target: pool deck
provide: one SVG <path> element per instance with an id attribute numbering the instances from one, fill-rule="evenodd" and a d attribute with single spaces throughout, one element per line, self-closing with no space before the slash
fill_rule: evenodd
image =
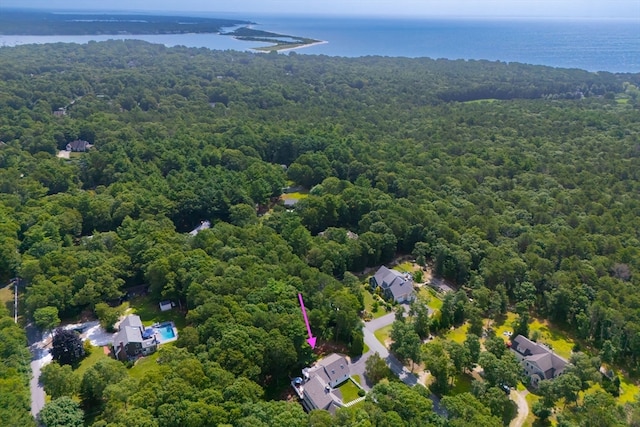
<path id="1" fill-rule="evenodd" d="M 156 323 L 151 326 L 155 331 L 154 336 L 159 345 L 164 344 L 170 342 L 176 341 L 178 336 L 178 331 L 173 322 L 165 322 L 161 323 Z M 167 339 L 163 338 L 160 332 L 160 328 L 164 328 L 170 326 L 171 326 L 174 336 Z"/>

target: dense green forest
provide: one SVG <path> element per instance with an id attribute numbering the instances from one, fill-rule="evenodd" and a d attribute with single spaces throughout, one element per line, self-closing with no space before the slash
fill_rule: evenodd
<path id="1" fill-rule="evenodd" d="M 177 300 L 188 312 L 177 346 L 163 350 L 158 372 L 142 379 L 130 377 L 124 365 L 107 359 L 86 372 L 78 389 L 63 390 L 59 395 L 79 395 L 95 426 L 352 426 L 501 425 L 475 396 L 449 396 L 443 399 L 451 416 L 448 421 L 433 413 L 427 389 L 390 382 L 377 385 L 362 406 L 341 410 L 334 418 L 321 411 L 306 414 L 298 404 L 279 400 L 272 392 L 286 387 L 290 377 L 314 360 L 296 297 L 303 293 L 311 326 L 321 340 L 339 343 L 354 356 L 363 353 L 359 314 L 364 308 L 363 287 L 355 274 L 405 253 L 430 264 L 435 272 L 465 291 L 450 296 L 429 328 L 436 333 L 478 315 L 495 316 L 517 307 L 520 315 L 542 316 L 574 334 L 586 351 L 637 375 L 640 359 L 640 75 L 600 73 L 496 62 L 369 57 L 350 59 L 323 56 L 259 54 L 154 45 L 136 41 L 111 41 L 81 45 L 61 44 L 0 48 L 0 280 L 20 275 L 27 283 L 23 304 L 27 318 L 43 307 L 56 307 L 62 318 L 71 319 L 105 301 L 117 301 L 131 285 L 149 284 L 152 298 Z M 611 415 L 602 425 L 622 425 L 640 412 L 606 401 L 591 411 Z M 276 202 L 288 181 L 312 190 L 291 212 Z M 13 381 L 24 394 L 24 365 L 3 357 L 1 381 Z M 64 161 L 56 152 L 78 138 L 95 146 Z M 578 425 L 596 415 L 577 412 L 564 421 Z M 192 237 L 186 232 L 208 219 L 214 225 Z M 424 357 L 438 357 L 435 346 Z"/>

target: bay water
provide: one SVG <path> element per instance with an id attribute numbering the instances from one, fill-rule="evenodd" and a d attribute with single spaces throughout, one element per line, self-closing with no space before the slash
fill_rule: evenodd
<path id="1" fill-rule="evenodd" d="M 374 55 L 396 57 L 421 57 L 512 62 L 600 71 L 640 73 L 640 19 L 618 20 L 577 19 L 573 20 L 547 19 L 438 19 L 365 18 L 269 15 L 249 16 L 235 14 L 231 16 L 211 13 L 206 15 L 221 18 L 231 17 L 255 22 L 252 28 L 283 34 L 321 40 L 326 42 L 294 50 L 299 54 L 308 54 L 353 57 Z M 125 39 L 140 39 L 169 46 L 178 45 L 216 49 L 250 50 L 268 43 L 235 40 L 231 37 L 217 34 L 170 34 L 165 35 L 71 36 L 0 36 L 0 46 L 11 46 L 29 43 L 68 42 L 85 43 L 90 40 Z"/>

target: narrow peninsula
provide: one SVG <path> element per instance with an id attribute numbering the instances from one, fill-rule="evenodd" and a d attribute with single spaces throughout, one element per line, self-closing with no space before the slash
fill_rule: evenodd
<path id="1" fill-rule="evenodd" d="M 254 50 L 266 52 L 288 50 L 321 43 L 321 41 L 308 38 L 287 35 L 252 29 L 253 21 L 211 18 L 138 14 L 119 14 L 115 13 L 105 14 L 64 13 L 22 10 L 4 10 L 0 16 L 0 35 L 66 36 L 83 35 L 153 35 L 168 34 L 207 33 L 231 36 L 239 40 L 273 43 L 273 45 L 258 47 Z"/>

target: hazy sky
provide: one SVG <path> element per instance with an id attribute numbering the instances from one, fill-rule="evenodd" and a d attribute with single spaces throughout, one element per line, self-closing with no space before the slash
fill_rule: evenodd
<path id="1" fill-rule="evenodd" d="M 589 17 L 593 18 L 604 17 L 640 19 L 640 0 L 232 0 L 83 0 L 0 0 L 0 7 L 27 7 L 31 8 L 101 10 L 160 11 L 236 12 L 248 14 L 257 13 L 270 13 L 314 14 L 333 15 L 337 14 L 362 15 L 376 15 L 426 17 L 458 16 L 471 17 L 508 17 L 512 16 L 525 17 L 572 17 L 576 18 Z"/>

